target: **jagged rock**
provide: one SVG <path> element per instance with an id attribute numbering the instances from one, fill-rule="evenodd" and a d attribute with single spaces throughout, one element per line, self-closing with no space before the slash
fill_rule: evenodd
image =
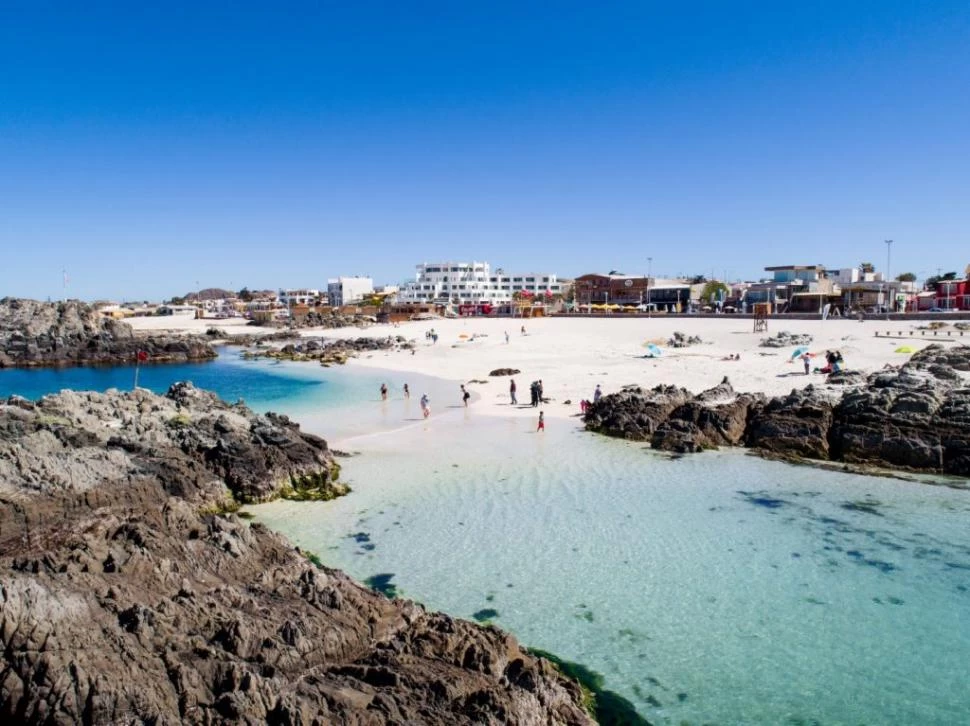
<path id="1" fill-rule="evenodd" d="M 0 302 L 0 368 L 90 365 L 123 365 L 135 363 L 138 352 L 144 352 L 149 363 L 178 362 L 216 358 L 217 353 L 203 336 L 136 335 L 128 323 L 102 316 L 92 306 L 76 301 L 49 303 L 17 298 L 2 298 Z"/>
<path id="2" fill-rule="evenodd" d="M 228 489 L 268 491 L 312 465 L 324 471 L 329 460 L 325 442 L 302 434 L 283 417 L 260 417 L 189 386 L 176 386 L 163 398 L 144 391 L 102 394 L 64 393 L 32 403 L 12 398 L 0 406 L 0 640 L 0 721 L 19 724 L 62 723 L 260 723 L 591 724 L 580 689 L 502 631 L 428 612 L 413 602 L 383 597 L 329 568 L 317 566 L 277 534 L 221 511 Z"/>
<path id="3" fill-rule="evenodd" d="M 636 387 L 605 396 L 588 409 L 585 419 L 588 430 L 636 440 L 649 440 L 653 448 L 685 453 L 726 445 L 745 445 L 761 452 L 788 457 L 818 459 L 970 476 L 970 376 L 970 347 L 933 345 L 916 354 L 902 368 L 879 371 L 866 377 L 858 373 L 839 373 L 828 377 L 833 387 L 824 389 L 811 386 L 768 400 L 762 396 L 737 395 L 726 380 L 716 387 L 695 396 L 683 389 L 659 386 L 646 393 Z"/>
<path id="4" fill-rule="evenodd" d="M 787 331 L 781 331 L 775 335 L 761 340 L 759 344 L 761 347 L 778 348 L 793 347 L 811 344 L 814 338 L 808 334 L 794 334 Z"/>
<path id="5" fill-rule="evenodd" d="M 86 492 L 108 482 L 127 481 L 147 476 L 158 482 L 168 493 L 192 500 L 211 498 L 212 481 L 224 482 L 238 501 L 263 501 L 283 494 L 326 499 L 347 491 L 337 480 L 339 468 L 323 439 L 300 431 L 298 425 L 277 414 L 257 415 L 241 404 L 228 404 L 188 383 L 175 383 L 163 397 L 141 389 L 129 392 L 85 393 L 66 391 L 45 397 L 27 407 L 21 398 L 0 402 L 0 494 L 24 487 L 44 493 L 61 491 Z"/>
<path id="6" fill-rule="evenodd" d="M 388 336 L 384 338 L 362 337 L 354 339 L 339 339 L 305 338 L 293 343 L 289 343 L 279 348 L 243 352 L 243 357 L 262 357 L 295 361 L 319 361 L 322 365 L 343 364 L 350 358 L 364 352 L 371 352 L 385 350 L 411 350 L 414 346 L 413 342 L 401 336 Z"/>
<path id="7" fill-rule="evenodd" d="M 673 348 L 684 348 L 693 345 L 701 344 L 704 341 L 698 336 L 688 336 L 680 332 L 674 332 L 671 338 L 667 340 L 667 346 Z"/>
<path id="8" fill-rule="evenodd" d="M 489 374 L 489 376 L 494 377 L 515 375 L 520 373 L 520 369 L 508 368 L 500 368 L 492 370 Z"/>
<path id="9" fill-rule="evenodd" d="M 810 384 L 805 389 L 793 391 L 786 396 L 773 398 L 749 413 L 749 421 L 746 439 L 748 446 L 769 452 L 814 459 L 829 459 L 828 433 L 832 423 L 832 398 Z"/>

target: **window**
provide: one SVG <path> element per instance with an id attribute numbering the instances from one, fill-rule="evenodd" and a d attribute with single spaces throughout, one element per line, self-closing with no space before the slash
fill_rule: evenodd
<path id="1" fill-rule="evenodd" d="M 522 278 L 520 277 L 515 277 L 511 279 L 514 282 L 522 282 Z"/>
<path id="2" fill-rule="evenodd" d="M 535 282 L 535 278 L 533 277 L 526 277 L 525 280 L 527 282 Z"/>

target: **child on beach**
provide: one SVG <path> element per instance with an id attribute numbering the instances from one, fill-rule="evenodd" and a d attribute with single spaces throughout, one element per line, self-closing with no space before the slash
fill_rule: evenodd
<path id="1" fill-rule="evenodd" d="M 538 422 L 537 430 L 536 431 L 537 433 L 541 431 L 544 432 L 545 427 L 544 420 L 544 412 L 540 411 Z"/>
<path id="2" fill-rule="evenodd" d="M 423 416 L 425 419 L 428 418 L 431 412 L 430 405 L 430 401 L 428 396 L 425 392 L 422 396 L 420 400 L 420 404 Z"/>

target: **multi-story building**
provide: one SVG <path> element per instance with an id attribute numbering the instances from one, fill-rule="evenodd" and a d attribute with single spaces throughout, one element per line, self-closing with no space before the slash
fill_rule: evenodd
<path id="1" fill-rule="evenodd" d="M 510 274 L 501 269 L 492 270 L 488 262 L 457 263 L 453 262 L 423 263 L 416 266 L 415 280 L 402 286 L 398 294 L 399 302 L 421 303 L 438 300 L 456 302 L 460 304 L 503 304 L 512 302 L 515 293 L 528 293 L 535 296 L 560 295 L 564 292 L 562 284 L 554 273 L 522 273 Z"/>
<path id="2" fill-rule="evenodd" d="M 340 277 L 328 280 L 328 291 L 329 302 L 332 307 L 338 307 L 355 304 L 370 296 L 375 292 L 372 278 L 361 276 L 351 276 L 349 277 Z"/>
<path id="3" fill-rule="evenodd" d="M 319 290 L 315 289 L 307 289 L 295 289 L 285 290 L 281 289 L 278 294 L 278 299 L 281 304 L 288 308 L 295 305 L 311 305 L 319 296 Z"/>

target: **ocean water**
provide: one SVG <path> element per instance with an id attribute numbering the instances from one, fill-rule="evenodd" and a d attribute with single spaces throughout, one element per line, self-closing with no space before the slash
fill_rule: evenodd
<path id="1" fill-rule="evenodd" d="M 139 384 L 161 392 L 176 380 L 190 380 L 231 400 L 241 397 L 256 410 L 278 410 L 358 455 L 342 460 L 344 477 L 355 489 L 349 496 L 327 503 L 278 502 L 251 508 L 259 519 L 361 580 L 380 575 L 401 594 L 457 616 L 489 620 L 514 633 L 524 644 L 553 652 L 602 673 L 606 687 L 626 697 L 654 724 L 970 724 L 970 690 L 966 687 L 970 643 L 970 491 L 765 462 L 740 452 L 712 452 L 673 460 L 636 445 L 581 432 L 575 420 L 549 419 L 545 434 L 535 434 L 535 411 L 510 409 L 504 417 L 482 415 L 477 393 L 470 408 L 460 406 L 455 383 L 407 375 L 413 398 L 401 398 L 402 375 L 366 369 L 243 360 L 231 349 L 213 363 L 143 367 Z M 133 369 L 0 371 L 0 397 L 15 393 L 32 398 L 67 387 L 102 390 L 132 386 Z M 416 399 L 427 390 L 436 411 L 430 420 L 421 420 Z M 494 383 L 473 388 L 491 402 L 504 386 Z M 381 402 L 378 391 L 383 381 L 391 388 L 390 401 Z"/>
<path id="2" fill-rule="evenodd" d="M 490 620 L 516 634 L 523 643 L 581 663 L 604 675 L 605 686 L 623 695 L 653 724 L 957 724 L 970 722 L 967 664 L 970 656 L 970 492 L 885 478 L 865 477 L 769 462 L 738 452 L 714 452 L 673 460 L 631 443 L 601 439 L 560 420 L 550 420 L 546 434 L 536 434 L 531 411 L 516 419 L 478 417 L 474 407 L 388 435 L 372 436 L 358 443 L 363 455 L 344 461 L 344 476 L 355 489 L 349 497 L 323 504 L 278 502 L 253 508 L 257 518 L 361 580 L 382 574 L 403 595 L 458 616 Z"/>
<path id="3" fill-rule="evenodd" d="M 457 384 L 417 375 L 404 375 L 351 366 L 322 367 L 316 364 L 242 358 L 238 347 L 220 348 L 218 358 L 208 362 L 141 366 L 137 385 L 162 394 L 176 381 L 190 381 L 196 386 L 213 391 L 230 403 L 241 399 L 257 412 L 275 411 L 312 422 L 315 433 L 336 439 L 360 433 L 392 429 L 420 419 L 418 399 L 426 391 L 434 402 L 457 402 Z M 130 390 L 134 384 L 135 368 L 131 366 L 85 367 L 0 370 L 0 399 L 15 394 L 31 399 L 66 389 L 104 391 L 111 389 Z M 388 402 L 377 405 L 381 383 L 387 383 L 390 392 Z M 407 382 L 412 392 L 410 401 L 403 400 L 403 384 Z"/>

